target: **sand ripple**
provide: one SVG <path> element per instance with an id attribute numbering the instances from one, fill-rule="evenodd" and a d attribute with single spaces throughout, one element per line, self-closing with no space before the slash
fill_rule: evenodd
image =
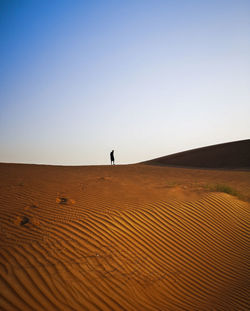
<path id="1" fill-rule="evenodd" d="M 188 202 L 176 201 L 145 204 L 141 206 L 135 205 L 122 211 L 109 208 L 110 212 L 85 208 L 80 208 L 76 203 L 69 205 L 61 205 L 55 202 L 55 208 L 42 209 L 29 207 L 22 212 L 28 214 L 30 222 L 22 226 L 18 222 L 22 219 L 17 210 L 10 216 L 6 210 L 1 210 L 1 226 L 2 236 L 0 256 L 0 310 L 218 310 L 247 310 L 249 303 L 247 291 L 249 216 L 247 209 L 247 204 L 225 194 L 210 194 L 199 200 Z M 10 217 L 15 220 L 10 222 Z"/>

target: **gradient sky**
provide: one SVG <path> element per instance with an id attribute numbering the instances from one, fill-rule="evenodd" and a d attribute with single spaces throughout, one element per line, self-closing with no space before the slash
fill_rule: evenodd
<path id="1" fill-rule="evenodd" d="M 197 147 L 250 138 L 250 1 L 230 0 L 191 1 L 183 0 L 162 1 L 154 0 L 99 1 L 29 0 L 0 0 L 0 162 L 8 162 L 81 165 L 109 164 L 109 152 L 114 148 L 117 164 L 134 163 Z"/>

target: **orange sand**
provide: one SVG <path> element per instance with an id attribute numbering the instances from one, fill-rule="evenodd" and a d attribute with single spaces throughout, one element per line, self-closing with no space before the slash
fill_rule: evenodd
<path id="1" fill-rule="evenodd" d="M 141 165 L 118 166 L 71 167 L 0 164 L 0 310 L 127 310 L 249 310 L 249 293 L 248 282 L 249 260 L 248 252 L 250 180 L 250 173 L 241 171 L 201 170 Z M 245 197 L 245 202 L 229 194 L 210 192 L 208 185 L 223 184 L 232 187 Z"/>

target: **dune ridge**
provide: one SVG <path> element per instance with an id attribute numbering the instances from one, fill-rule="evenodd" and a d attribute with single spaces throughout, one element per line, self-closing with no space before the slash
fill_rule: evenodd
<path id="1" fill-rule="evenodd" d="M 190 170 L 172 169 L 161 170 L 155 167 L 141 166 L 81 168 L 65 168 L 18 166 L 2 165 L 0 188 L 1 193 L 0 216 L 1 221 L 0 260 L 0 310 L 248 310 L 249 305 L 248 288 L 249 254 L 249 203 L 227 194 L 204 192 L 188 199 L 184 196 L 179 197 L 180 185 L 170 187 L 163 187 L 165 178 L 176 177 L 180 173 L 186 188 Z M 209 180 L 214 176 L 230 180 L 233 175 L 243 191 L 249 184 L 249 172 L 212 172 Z M 193 176 L 205 179 L 207 172 L 198 172 L 194 170 Z M 143 196 L 142 180 L 144 189 L 152 189 L 152 196 Z M 169 198 L 170 193 L 174 188 L 176 195 Z M 21 224 L 24 217 L 28 219 L 27 223 Z"/>
<path id="2" fill-rule="evenodd" d="M 250 138 L 245 140 L 237 141 L 208 146 L 177 153 L 143 162 L 141 162 L 145 164 L 156 165 L 168 165 L 186 167 L 212 168 L 223 169 L 250 169 Z"/>

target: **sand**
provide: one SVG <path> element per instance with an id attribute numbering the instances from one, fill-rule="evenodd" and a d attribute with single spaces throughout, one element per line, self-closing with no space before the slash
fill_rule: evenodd
<path id="1" fill-rule="evenodd" d="M 177 166 L 190 167 L 226 169 L 246 169 L 250 170 L 250 138 L 245 140 L 236 141 L 214 145 L 185 151 L 158 158 L 144 162 L 153 165 L 169 165 Z"/>
<path id="2" fill-rule="evenodd" d="M 163 167 L 146 165 L 75 167 L 0 164 L 0 310 L 163 310 L 249 310 L 249 219 L 250 171 L 205 170 Z M 212 191 L 217 184 L 225 185 L 230 189 L 235 190 L 237 195 Z"/>

